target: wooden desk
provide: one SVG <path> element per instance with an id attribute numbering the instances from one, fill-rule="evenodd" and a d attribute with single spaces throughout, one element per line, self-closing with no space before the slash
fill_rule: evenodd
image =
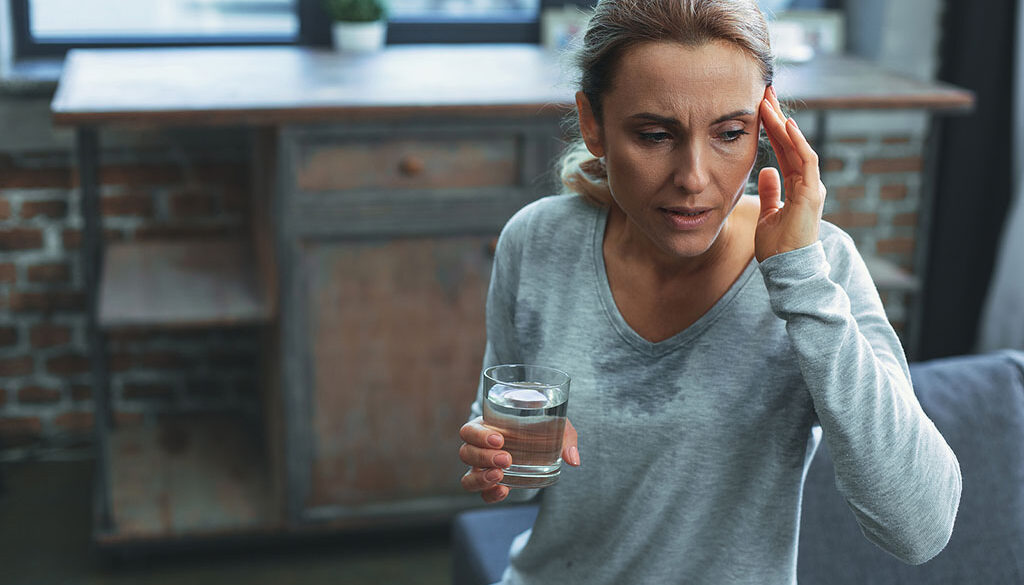
<path id="1" fill-rule="evenodd" d="M 98 470 L 96 539 L 100 544 L 240 532 L 294 530 L 320 526 L 345 527 L 443 517 L 478 500 L 460 493 L 456 431 L 476 385 L 483 345 L 483 307 L 489 270 L 486 245 L 515 210 L 552 187 L 541 180 L 558 149 L 559 119 L 573 104 L 573 92 L 554 57 L 532 46 L 403 46 L 359 57 L 291 47 L 71 51 L 52 106 L 55 124 L 76 127 L 84 225 L 82 251 L 88 298 L 90 360 L 95 383 Z M 251 236 L 246 242 L 123 244 L 104 252 L 99 197 L 99 131 L 110 127 L 225 126 L 252 127 L 254 200 Z M 229 326 L 237 322 L 263 323 L 268 333 L 264 357 L 269 444 L 257 453 L 233 421 L 175 419 L 157 429 L 113 430 L 104 351 L 104 328 L 132 326 L 189 327 Z M 971 94 L 954 88 L 904 79 L 853 59 L 827 58 L 781 69 L 776 85 L 793 106 L 811 110 L 894 108 L 961 110 L 971 106 Z M 197 446 L 186 465 L 169 457 L 167 435 Z M 169 283 L 126 291 L 145 274 L 150 283 L 193 282 L 185 304 Z M 156 461 L 161 473 L 139 475 L 137 466 Z M 239 500 L 223 506 L 224 492 Z"/>
<path id="2" fill-rule="evenodd" d="M 531 46 L 504 45 L 500 46 L 398 46 L 379 53 L 354 55 L 291 47 L 106 50 L 71 51 L 52 106 L 55 123 L 66 125 L 273 125 L 369 117 L 420 116 L 426 113 L 470 113 L 478 116 L 535 114 L 541 111 L 572 105 L 572 90 L 562 84 L 557 63 L 546 53 Z"/>
<path id="3" fill-rule="evenodd" d="M 482 116 L 498 114 L 527 115 L 551 109 L 572 108 L 574 92 L 557 57 L 532 46 L 508 45 L 500 46 L 397 46 L 376 54 L 354 56 L 293 47 L 198 49 L 75 50 L 69 53 L 52 108 L 55 124 L 74 126 L 277 125 L 370 116 L 420 115 L 439 111 L 469 112 Z M 780 66 L 775 85 L 792 107 L 809 110 L 868 109 L 964 110 L 974 105 L 972 93 L 941 83 L 927 83 L 890 73 L 859 59 L 824 55 L 805 64 Z"/>

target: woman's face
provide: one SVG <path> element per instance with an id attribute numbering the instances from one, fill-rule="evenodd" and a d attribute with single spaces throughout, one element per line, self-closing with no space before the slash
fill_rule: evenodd
<path id="1" fill-rule="evenodd" d="M 577 97 L 584 140 L 593 154 L 604 157 L 610 190 L 619 208 L 627 215 L 627 230 L 641 237 L 640 241 L 673 258 L 693 258 L 711 249 L 731 212 L 741 196 L 757 155 L 759 126 L 758 107 L 766 89 L 757 63 L 738 48 L 718 41 L 694 48 L 667 41 L 637 45 L 625 52 L 617 66 L 610 90 L 603 97 L 603 117 L 599 125 L 581 92 Z"/>

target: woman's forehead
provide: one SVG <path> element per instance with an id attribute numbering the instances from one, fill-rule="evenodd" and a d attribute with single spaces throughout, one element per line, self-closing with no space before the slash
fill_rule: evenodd
<path id="1" fill-rule="evenodd" d="M 625 107 L 630 110 L 661 110 L 667 112 L 679 110 L 691 116 L 699 112 L 718 113 L 750 108 L 756 105 L 763 94 L 764 84 L 758 63 L 753 58 L 737 47 L 723 42 L 713 42 L 694 47 L 672 42 L 639 44 L 627 50 L 618 63 L 610 92 L 604 100 L 608 107 Z"/>

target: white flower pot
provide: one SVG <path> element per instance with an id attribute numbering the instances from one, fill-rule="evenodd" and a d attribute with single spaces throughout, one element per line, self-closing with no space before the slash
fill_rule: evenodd
<path id="1" fill-rule="evenodd" d="M 347 52 L 371 52 L 380 50 L 385 45 L 386 21 L 377 21 L 375 22 L 334 22 L 332 29 L 334 46 L 336 50 Z"/>

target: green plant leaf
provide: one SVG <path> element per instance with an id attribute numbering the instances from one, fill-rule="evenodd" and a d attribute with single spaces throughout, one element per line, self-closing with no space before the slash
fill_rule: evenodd
<path id="1" fill-rule="evenodd" d="M 355 22 L 372 22 L 384 19 L 387 12 L 386 7 L 382 0 L 322 0 L 326 12 L 333 21 Z"/>

